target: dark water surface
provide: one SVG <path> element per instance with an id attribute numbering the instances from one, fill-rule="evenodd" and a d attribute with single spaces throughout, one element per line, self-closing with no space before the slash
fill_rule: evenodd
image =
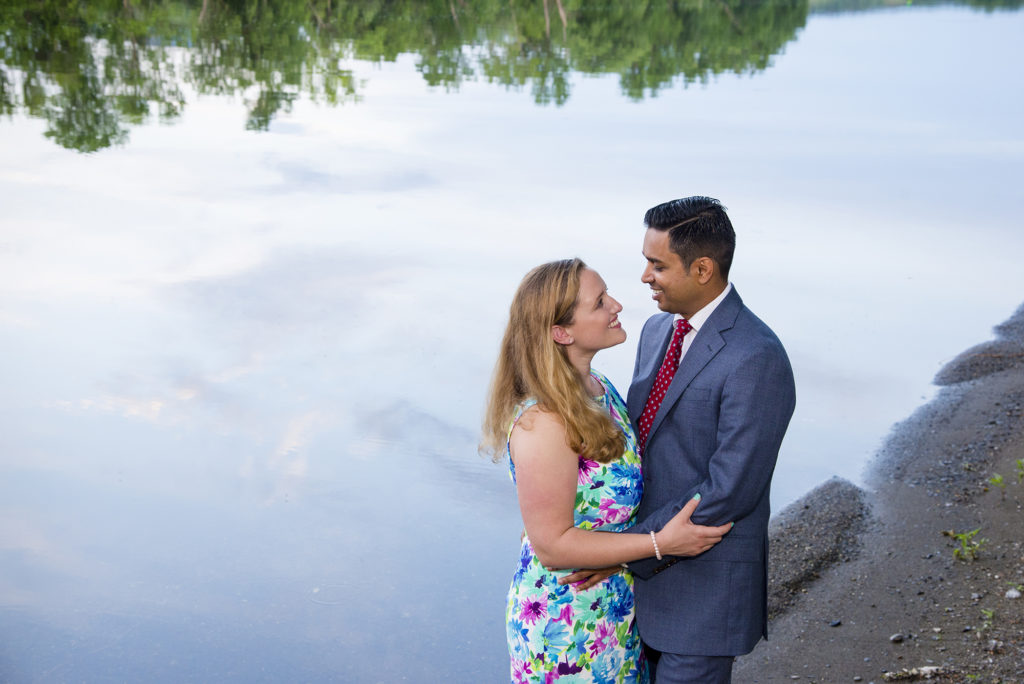
<path id="1" fill-rule="evenodd" d="M 0 682 L 214 681 L 487 682 L 506 679 L 503 599 L 518 552 L 519 516 L 505 467 L 475 453 L 482 401 L 510 297 L 523 272 L 541 261 L 578 254 L 601 272 L 624 309 L 628 343 L 599 355 L 596 364 L 625 392 L 640 325 L 655 308 L 640 280 L 643 211 L 657 202 L 689 194 L 717 195 L 728 206 L 739 236 L 733 282 L 748 304 L 775 328 L 792 354 L 799 403 L 772 489 L 777 509 L 836 473 L 855 481 L 891 425 L 931 395 L 935 370 L 1016 310 L 1024 291 L 1022 42 L 1021 3 L 739 2 L 308 2 L 99 2 L 83 7 L 42 0 L 13 0 L 0 7 L 0 486 Z"/>

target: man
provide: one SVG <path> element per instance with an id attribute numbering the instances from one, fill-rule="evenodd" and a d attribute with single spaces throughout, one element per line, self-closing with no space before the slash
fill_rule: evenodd
<path id="1" fill-rule="evenodd" d="M 722 541 L 700 556 L 653 558 L 627 564 L 638 579 L 635 588 L 639 628 L 659 683 L 730 683 L 733 657 L 750 652 L 767 630 L 766 598 L 770 485 L 780 446 L 796 403 L 793 375 L 785 350 L 773 332 L 746 307 L 728 279 L 736 236 L 722 204 L 709 197 L 690 197 L 661 204 L 646 212 L 643 251 L 647 264 L 641 280 L 650 286 L 661 313 L 650 317 L 642 330 L 627 403 L 643 458 L 644 492 L 635 531 L 656 531 L 695 494 L 701 499 L 691 521 L 705 525 L 735 524 Z"/>

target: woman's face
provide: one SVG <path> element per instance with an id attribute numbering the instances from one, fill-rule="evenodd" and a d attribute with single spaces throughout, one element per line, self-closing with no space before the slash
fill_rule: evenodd
<path id="1" fill-rule="evenodd" d="M 609 295 L 604 280 L 592 269 L 584 269 L 580 275 L 580 285 L 572 324 L 563 327 L 573 340 L 571 344 L 576 345 L 581 352 L 594 352 L 623 343 L 626 339 L 626 335 L 617 316 L 622 309 L 621 304 Z"/>

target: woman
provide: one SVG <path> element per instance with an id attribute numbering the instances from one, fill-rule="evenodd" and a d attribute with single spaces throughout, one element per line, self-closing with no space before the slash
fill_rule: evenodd
<path id="1" fill-rule="evenodd" d="M 628 533 L 643 491 L 637 443 L 622 399 L 608 380 L 589 366 L 597 351 L 622 343 L 627 338 L 616 316 L 623 307 L 609 295 L 601 277 L 577 258 L 543 264 L 527 274 L 516 292 L 495 370 L 484 426 L 484 446 L 494 452 L 496 461 L 507 452 L 525 528 L 519 564 L 510 588 L 505 611 L 513 682 L 546 681 L 564 675 L 575 675 L 571 681 L 647 683 L 648 672 L 634 618 L 633 579 L 628 570 L 598 572 L 592 581 L 565 584 L 571 568 L 602 568 L 657 555 L 693 556 L 713 546 L 730 527 L 702 527 L 688 522 L 697 501 L 693 500 L 658 533 Z"/>

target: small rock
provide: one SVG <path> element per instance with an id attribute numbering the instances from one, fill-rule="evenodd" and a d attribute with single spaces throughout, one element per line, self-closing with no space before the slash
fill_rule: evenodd
<path id="1" fill-rule="evenodd" d="M 902 643 L 904 640 L 904 634 L 897 633 L 890 636 L 889 640 L 893 643 Z"/>
<path id="2" fill-rule="evenodd" d="M 835 620 L 834 620 L 828 625 L 831 627 L 837 627 L 841 625 L 842 621 L 839 619 Z"/>
<path id="3" fill-rule="evenodd" d="M 1019 599 L 1021 596 L 1021 591 L 1015 588 L 1010 588 L 1005 594 L 1005 598 L 1010 599 Z"/>

